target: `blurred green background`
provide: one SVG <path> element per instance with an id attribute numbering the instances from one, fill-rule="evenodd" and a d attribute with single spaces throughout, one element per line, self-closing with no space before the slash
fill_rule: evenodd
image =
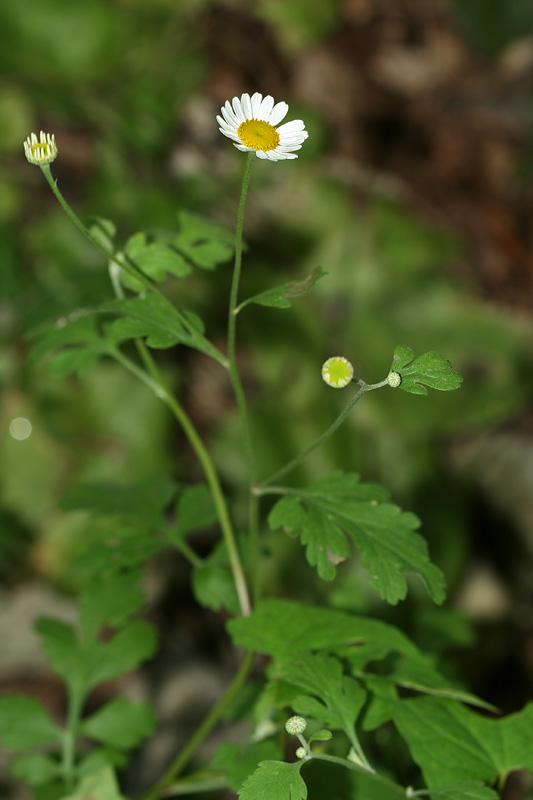
<path id="1" fill-rule="evenodd" d="M 335 585 L 320 584 L 294 541 L 265 533 L 267 589 L 390 616 L 428 649 L 459 648 L 471 640 L 462 613 L 480 634 L 474 652 L 456 668 L 477 691 L 509 711 L 521 705 L 531 688 L 533 576 L 532 323 L 531 217 L 533 45 L 525 33 L 533 27 L 533 5 L 527 0 L 385 2 L 381 0 L 270 0 L 218 2 L 207 0 L 20 0 L 0 4 L 0 338 L 0 530 L 0 571 L 5 599 L 37 581 L 74 595 L 81 581 L 74 560 L 89 532 L 84 515 L 60 511 L 60 499 L 81 479 L 127 482 L 159 470 L 186 484 L 202 479 L 196 463 L 163 406 L 116 364 L 104 361 L 83 378 L 51 378 L 45 362 L 30 362 L 28 333 L 39 324 L 112 297 L 106 264 L 60 210 L 38 168 L 25 162 L 21 143 L 33 131 L 55 132 L 59 154 L 52 170 L 64 195 L 87 224 L 96 216 L 114 220 L 121 244 L 137 230 L 159 233 L 176 229 L 176 211 L 186 208 L 233 228 L 244 159 L 219 132 L 215 116 L 224 101 L 244 91 L 259 91 L 290 103 L 289 118 L 303 117 L 310 135 L 297 161 L 255 164 L 244 226 L 247 242 L 242 297 L 324 267 L 329 275 L 289 311 L 250 306 L 239 320 L 239 360 L 253 415 L 253 427 L 263 474 L 271 473 L 326 428 L 347 400 L 347 394 L 330 390 L 320 379 L 320 365 L 330 355 L 345 354 L 368 383 L 385 378 L 395 344 L 443 352 L 465 379 L 460 392 L 415 397 L 386 389 L 362 399 L 342 431 L 290 478 L 296 482 L 316 479 L 339 467 L 389 487 L 396 502 L 420 515 L 433 560 L 445 571 L 450 589 L 449 609 L 441 614 L 426 606 L 419 586 L 400 610 L 382 609 L 354 563 L 344 565 Z M 199 354 L 180 349 L 158 353 L 158 359 L 214 453 L 229 494 L 243 476 L 238 420 L 225 374 Z M 172 299 L 201 313 L 211 337 L 223 347 L 230 263 L 217 271 L 169 281 L 163 288 Z M 10 433 L 10 422 L 21 417 L 31 421 L 32 435 L 20 441 Z"/>

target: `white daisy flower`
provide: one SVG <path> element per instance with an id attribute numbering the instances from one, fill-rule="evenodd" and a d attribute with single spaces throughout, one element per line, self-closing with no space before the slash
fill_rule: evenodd
<path id="1" fill-rule="evenodd" d="M 274 99 L 269 95 L 263 98 L 261 93 L 256 92 L 250 97 L 248 93 L 243 93 L 240 98 L 234 97 L 231 103 L 227 101 L 221 109 L 222 116 L 216 116 L 221 132 L 233 141 L 235 147 L 244 152 L 255 152 L 259 158 L 275 161 L 298 158 L 294 152 L 299 149 L 308 136 L 303 120 L 295 120 L 277 127 L 287 114 L 288 106 L 284 101 L 274 104 Z"/>
<path id="2" fill-rule="evenodd" d="M 43 165 L 48 164 L 54 161 L 58 153 L 55 141 L 55 135 L 45 134 L 42 130 L 40 133 L 40 141 L 34 132 L 30 135 L 24 143 L 24 147 L 26 158 L 31 164 L 38 165 Z"/>

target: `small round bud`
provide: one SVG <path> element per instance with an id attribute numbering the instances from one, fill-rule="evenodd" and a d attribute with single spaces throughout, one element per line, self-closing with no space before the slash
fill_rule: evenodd
<path id="1" fill-rule="evenodd" d="M 349 384 L 352 380 L 354 372 L 353 366 L 344 356 L 330 357 L 323 365 L 321 372 L 323 380 L 330 386 L 334 388 L 343 388 Z"/>
<path id="2" fill-rule="evenodd" d="M 298 759 L 302 759 L 306 757 L 307 756 L 307 752 L 306 748 L 302 746 L 302 747 L 297 748 L 296 752 L 295 754 Z"/>
<path id="3" fill-rule="evenodd" d="M 285 728 L 288 733 L 292 735 L 297 735 L 302 734 L 305 730 L 307 725 L 306 721 L 303 717 L 299 716 L 293 716 L 286 721 Z"/>
<path id="4" fill-rule="evenodd" d="M 398 388 L 400 385 L 402 380 L 401 376 L 398 372 L 392 371 L 387 375 L 387 381 L 388 385 L 392 388 Z"/>
<path id="5" fill-rule="evenodd" d="M 24 149 L 26 157 L 29 163 L 41 166 L 48 164 L 54 161 L 58 153 L 55 141 L 55 135 L 45 134 L 42 130 L 40 133 L 40 141 L 34 132 L 30 135 L 24 143 Z"/>

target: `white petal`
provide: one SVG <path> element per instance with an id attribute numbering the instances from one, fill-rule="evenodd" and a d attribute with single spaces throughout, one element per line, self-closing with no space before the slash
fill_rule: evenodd
<path id="1" fill-rule="evenodd" d="M 251 100 L 249 94 L 243 93 L 241 96 L 241 105 L 246 119 L 251 119 L 253 116 Z"/>
<path id="2" fill-rule="evenodd" d="M 290 152 L 301 149 L 302 145 L 300 144 L 291 145 L 287 146 L 288 145 L 279 144 L 277 149 L 278 149 L 283 152 Z"/>
<path id="3" fill-rule="evenodd" d="M 233 141 L 238 142 L 240 143 L 241 141 L 237 134 L 234 133 L 230 131 L 228 131 L 222 128 L 219 128 L 220 132 L 228 138 L 232 139 Z"/>
<path id="4" fill-rule="evenodd" d="M 259 119 L 259 113 L 262 101 L 262 94 L 258 92 L 255 92 L 251 99 L 252 109 L 252 114 L 254 119 Z"/>
<path id="5" fill-rule="evenodd" d="M 234 144 L 234 146 L 238 149 L 243 152 L 251 152 L 252 150 L 244 145 L 240 144 Z"/>
<path id="6" fill-rule="evenodd" d="M 234 124 L 238 126 L 239 121 L 233 110 L 233 109 L 228 100 L 225 104 L 221 111 L 223 116 L 230 124 Z"/>
<path id="7" fill-rule="evenodd" d="M 274 106 L 271 112 L 267 121 L 273 126 L 276 126 L 286 115 L 288 111 L 288 104 L 282 101 Z"/>
<path id="8" fill-rule="evenodd" d="M 274 105 L 274 100 L 272 96 L 268 95 L 263 100 L 257 118 L 263 120 L 267 121 Z"/>
<path id="9" fill-rule="evenodd" d="M 292 133 L 298 131 L 303 131 L 305 127 L 303 120 L 293 120 L 282 125 L 277 129 L 279 134 L 284 133 Z"/>
<path id="10" fill-rule="evenodd" d="M 268 158 L 265 152 L 263 151 L 258 150 L 257 152 L 256 150 L 256 155 L 261 159 L 266 159 Z"/>
<path id="11" fill-rule="evenodd" d="M 246 118 L 245 117 L 242 109 L 240 100 L 238 97 L 234 97 L 232 101 L 232 105 L 234 113 L 239 123 L 244 122 Z"/>

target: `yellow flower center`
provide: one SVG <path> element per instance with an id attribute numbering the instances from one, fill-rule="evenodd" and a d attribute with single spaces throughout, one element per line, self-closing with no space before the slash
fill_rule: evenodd
<path id="1" fill-rule="evenodd" d="M 275 149 L 278 146 L 280 139 L 278 132 L 273 126 L 266 122 L 261 120 L 252 119 L 244 122 L 238 128 L 237 133 L 243 144 L 248 147 L 256 150 L 267 151 Z"/>
<path id="2" fill-rule="evenodd" d="M 322 378 L 327 384 L 335 388 L 343 388 L 351 382 L 354 372 L 352 364 L 345 358 L 340 356 L 330 358 L 323 364 L 322 371 Z"/>
<path id="3" fill-rule="evenodd" d="M 46 157 L 48 154 L 49 144 L 40 142 L 40 143 L 30 145 L 30 149 L 32 154 L 33 155 L 37 154 L 38 157 Z"/>

